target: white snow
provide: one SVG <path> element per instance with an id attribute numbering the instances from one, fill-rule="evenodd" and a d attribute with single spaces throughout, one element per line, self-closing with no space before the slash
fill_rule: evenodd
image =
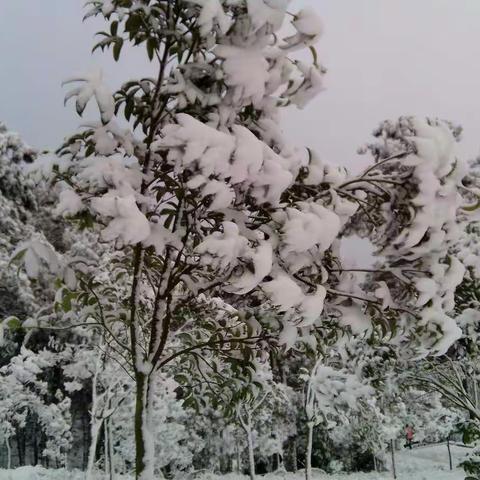
<path id="1" fill-rule="evenodd" d="M 251 99 L 252 103 L 257 103 L 261 101 L 265 94 L 265 88 L 270 76 L 269 71 L 269 65 L 262 50 L 257 47 L 248 47 L 244 48 L 226 45 L 220 45 L 216 47 L 215 52 L 219 57 L 224 59 L 223 69 L 226 76 L 225 80 L 226 84 L 234 88 L 234 93 L 233 97 L 235 102 Z"/>
<path id="2" fill-rule="evenodd" d="M 244 127 L 239 125 L 235 125 L 232 130 L 235 135 L 236 148 L 234 154 L 234 160 L 230 169 L 231 183 L 236 184 L 243 182 L 255 175 L 259 172 L 263 162 L 263 145 L 251 131 Z"/>
<path id="3" fill-rule="evenodd" d="M 390 291 L 385 281 L 381 281 L 379 282 L 378 283 L 379 287 L 374 292 L 376 297 L 382 301 L 382 308 L 383 310 L 390 307 L 394 306 L 394 303 L 392 299 Z"/>
<path id="4" fill-rule="evenodd" d="M 231 188 L 223 182 L 216 180 L 209 180 L 202 190 L 202 194 L 204 197 L 209 195 L 213 195 L 213 200 L 209 206 L 209 210 L 215 211 L 216 210 L 222 210 L 228 208 L 234 201 L 235 197 L 234 193 Z"/>
<path id="5" fill-rule="evenodd" d="M 324 90 L 324 74 L 321 67 L 297 60 L 295 63 L 301 76 L 297 80 L 293 82 L 289 89 L 285 93 L 289 95 L 289 99 L 291 103 L 302 109 L 315 97 Z"/>
<path id="6" fill-rule="evenodd" d="M 50 271 L 57 273 L 61 267 L 60 257 L 49 243 L 42 237 L 38 236 L 33 238 L 26 242 L 20 243 L 11 255 L 11 259 L 13 259 L 23 251 L 23 260 L 28 277 L 34 279 L 38 278 L 43 263 L 47 265 Z"/>
<path id="7" fill-rule="evenodd" d="M 90 98 L 95 97 L 100 113 L 101 119 L 103 124 L 107 124 L 111 120 L 114 115 L 114 100 L 112 95 L 103 83 L 103 73 L 99 68 L 84 76 L 68 79 L 63 82 L 63 86 L 70 83 L 80 83 L 80 86 L 70 91 L 65 97 L 65 104 L 71 97 L 77 97 L 76 104 L 77 113 L 81 116 Z"/>
<path id="8" fill-rule="evenodd" d="M 83 210 L 85 207 L 82 202 L 81 198 L 73 189 L 67 188 L 60 192 L 59 196 L 59 200 L 55 212 L 56 214 L 65 216 L 74 215 Z"/>
<path id="9" fill-rule="evenodd" d="M 211 35 L 215 25 L 216 27 L 217 25 L 221 33 L 225 33 L 228 31 L 231 22 L 229 17 L 225 14 L 220 0 L 187 0 L 191 3 L 198 4 L 201 8 L 201 12 L 198 18 L 198 21 L 201 28 L 200 33 L 201 31 L 202 36 L 206 36 Z"/>
<path id="10" fill-rule="evenodd" d="M 285 245 L 282 252 L 286 255 L 292 252 L 297 253 L 304 252 L 316 246 L 323 252 L 329 248 L 337 237 L 341 227 L 340 220 L 336 214 L 321 205 L 315 204 L 300 203 L 302 211 L 291 208 L 287 209 L 287 214 L 288 218 L 283 227 L 283 236 L 282 240 Z"/>
<path id="11" fill-rule="evenodd" d="M 343 306 L 337 306 L 336 308 L 341 312 L 341 316 L 339 320 L 340 325 L 345 326 L 349 326 L 353 334 L 361 335 L 366 332 L 371 328 L 371 321 L 369 317 L 365 314 L 359 305 L 355 304 L 349 307 Z"/>
<path id="12" fill-rule="evenodd" d="M 223 222 L 223 232 L 215 232 L 211 235 L 205 238 L 203 242 L 196 247 L 196 252 L 202 255 L 202 261 L 214 265 L 218 265 L 222 268 L 226 268 L 230 265 L 235 263 L 236 259 L 240 257 L 247 245 L 247 239 L 239 234 L 238 226 L 232 222 Z"/>
<path id="13" fill-rule="evenodd" d="M 277 31 L 282 25 L 284 19 L 287 6 L 288 6 L 289 0 L 247 0 L 248 13 L 251 19 L 253 27 L 258 30 L 267 24 L 272 27 L 273 31 Z"/>
<path id="14" fill-rule="evenodd" d="M 396 451 L 397 480 L 464 480 L 465 472 L 456 466 L 462 461 L 469 449 L 461 446 L 451 445 L 454 470 L 449 471 L 447 446 L 443 444 L 430 446 L 418 447 L 411 450 Z M 359 472 L 347 474 L 341 473 L 328 475 L 314 468 L 312 472 L 314 480 L 389 480 L 393 478 L 390 471 L 380 473 L 372 472 L 367 473 Z M 304 480 L 305 472 L 301 470 L 295 474 L 278 472 L 257 477 L 266 480 Z M 206 474 L 199 477 L 199 480 L 247 480 L 247 476 L 235 474 L 220 475 Z M 390 469 L 390 458 L 388 458 L 388 466 Z"/>
<path id="15" fill-rule="evenodd" d="M 261 242 L 258 247 L 247 252 L 243 256 L 244 259 L 251 262 L 254 271 L 246 270 L 241 276 L 231 283 L 231 286 L 226 289 L 227 291 L 231 291 L 237 294 L 245 294 L 249 292 L 259 285 L 259 283 L 271 272 L 273 261 L 273 253 L 271 245 L 267 242 Z"/>
<path id="16" fill-rule="evenodd" d="M 302 302 L 304 295 L 299 285 L 287 275 L 283 273 L 279 273 L 273 281 L 265 282 L 262 286 L 263 290 L 269 295 L 273 304 L 279 307 L 280 311 L 287 311 Z"/>
<path id="17" fill-rule="evenodd" d="M 430 347 L 430 351 L 437 355 L 444 355 L 452 344 L 462 336 L 462 331 L 458 326 L 454 319 L 445 314 L 442 310 L 432 307 L 423 309 L 421 316 L 420 325 L 424 326 L 424 332 L 422 333 L 423 347 L 426 348 Z M 438 330 L 442 331 L 442 336 L 438 339 Z"/>
<path id="18" fill-rule="evenodd" d="M 319 285 L 315 294 L 305 296 L 302 302 L 300 309 L 301 314 L 303 318 L 302 322 L 298 324 L 299 327 L 303 327 L 313 325 L 323 311 L 325 298 L 327 293 L 326 289 L 321 285 Z"/>
<path id="19" fill-rule="evenodd" d="M 151 232 L 149 222 L 143 213 L 139 210 L 134 196 L 130 195 L 125 197 L 121 197 L 110 192 L 101 197 L 92 199 L 91 203 L 94 210 L 100 214 L 112 218 L 108 225 L 102 232 L 103 239 L 107 241 L 118 240 L 122 241 L 124 245 L 133 244 L 144 241 L 149 237 Z"/>
<path id="20" fill-rule="evenodd" d="M 409 450 L 399 450 L 395 451 L 397 474 L 397 480 L 464 480 L 465 472 L 457 466 L 463 460 L 470 449 L 452 444 L 451 447 L 453 470 L 449 471 L 448 454 L 446 443 L 435 445 L 422 446 Z M 38 466 L 27 466 L 12 470 L 0 470 L 0 480 L 66 480 L 85 480 L 85 472 L 77 470 L 53 469 L 48 469 Z M 360 472 L 347 474 L 343 473 L 331 474 L 326 474 L 314 467 L 313 472 L 313 480 L 392 480 L 392 473 L 388 471 L 379 473 L 373 472 L 366 473 Z M 258 479 L 269 480 L 303 480 L 306 474 L 300 469 L 297 473 L 277 472 L 265 475 L 258 475 Z M 196 476 L 197 480 L 248 480 L 248 476 L 234 473 L 219 475 L 211 473 L 204 473 Z M 130 476 L 117 474 L 116 479 L 121 480 L 133 480 Z M 101 480 L 105 478 L 105 474 L 101 472 L 94 476 L 94 480 Z M 391 461 L 389 456 L 386 467 L 390 468 Z"/>
<path id="21" fill-rule="evenodd" d="M 324 28 L 323 23 L 314 7 L 308 7 L 301 10 L 297 13 L 295 18 L 292 23 L 299 33 L 309 36 L 318 37 L 322 35 Z"/>
<path id="22" fill-rule="evenodd" d="M 181 244 L 180 240 L 176 235 L 166 228 L 157 222 L 150 222 L 150 235 L 142 242 L 146 246 L 154 246 L 157 255 L 163 255 L 167 245 L 172 245 L 179 249 L 181 248 Z"/>

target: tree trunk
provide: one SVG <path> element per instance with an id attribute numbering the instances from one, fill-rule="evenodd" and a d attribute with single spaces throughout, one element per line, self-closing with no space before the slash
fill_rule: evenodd
<path id="1" fill-rule="evenodd" d="M 308 422 L 308 431 L 307 448 L 306 457 L 305 476 L 306 480 L 311 480 L 312 478 L 312 469 L 311 462 L 312 456 L 313 434 L 313 428 L 314 426 L 312 422 Z"/>
<path id="2" fill-rule="evenodd" d="M 102 354 L 99 354 L 97 358 L 96 357 L 95 372 L 92 381 L 92 403 L 90 419 L 90 443 L 86 475 L 86 480 L 91 480 L 93 477 L 93 472 L 96 456 L 99 437 L 103 421 L 103 419 L 98 420 L 98 398 L 97 391 L 98 375 L 103 367 Z"/>
<path id="3" fill-rule="evenodd" d="M 285 468 L 283 459 L 284 457 L 284 453 L 282 448 L 282 451 L 275 454 L 275 462 L 276 460 L 275 469 L 277 471 L 286 471 Z"/>
<path id="4" fill-rule="evenodd" d="M 89 455 L 89 447 L 91 440 L 90 429 L 89 418 L 84 414 L 82 414 L 82 448 L 83 454 L 82 465 L 82 469 L 86 471 L 88 467 Z"/>
<path id="5" fill-rule="evenodd" d="M 33 462 L 35 466 L 38 464 L 39 460 L 38 438 L 38 423 L 36 419 L 35 418 L 34 425 L 34 431 L 32 447 L 33 447 Z"/>
<path id="6" fill-rule="evenodd" d="M 7 449 L 7 469 L 10 470 L 11 468 L 11 448 L 10 441 L 9 437 L 6 437 L 5 441 Z"/>
<path id="7" fill-rule="evenodd" d="M 111 423 L 109 419 L 107 424 L 108 434 L 109 453 L 110 461 L 110 480 L 114 480 L 115 476 L 115 464 L 113 446 L 111 430 Z"/>
<path id="8" fill-rule="evenodd" d="M 150 432 L 149 428 L 150 420 L 150 409 L 151 401 L 149 393 L 151 393 L 150 385 L 151 383 L 151 377 L 141 372 L 136 371 L 136 400 L 134 426 L 135 432 L 135 449 L 136 447 L 135 478 L 138 480 L 153 480 L 154 474 L 154 452 L 153 437 Z"/>
<path id="9" fill-rule="evenodd" d="M 24 451 L 24 437 L 21 433 L 20 429 L 17 429 L 16 434 L 17 451 L 18 455 L 18 466 L 24 466 L 25 464 Z"/>
<path id="10" fill-rule="evenodd" d="M 298 469 L 298 465 L 297 448 L 297 441 L 296 437 L 293 441 L 292 450 L 292 468 L 294 473 L 296 473 Z"/>
<path id="11" fill-rule="evenodd" d="M 473 383 L 474 400 L 475 408 L 478 409 L 480 405 L 479 406 L 479 402 L 478 389 L 477 382 L 474 378 Z"/>
<path id="12" fill-rule="evenodd" d="M 89 480 L 93 479 L 93 473 L 97 451 L 98 443 L 103 422 L 103 419 L 97 420 L 94 415 L 96 411 L 92 411 L 91 428 L 91 441 L 89 451 L 88 461 L 86 475 L 86 479 Z"/>
<path id="13" fill-rule="evenodd" d="M 394 440 L 391 440 L 390 443 L 391 452 L 392 466 L 392 470 L 393 478 L 396 479 L 397 479 L 396 472 L 395 455 Z"/>
<path id="14" fill-rule="evenodd" d="M 108 435 L 107 424 L 108 420 L 105 420 L 104 425 L 104 462 L 105 478 L 109 478 L 108 477 L 110 470 L 109 448 L 108 443 Z"/>
<path id="15" fill-rule="evenodd" d="M 104 419 L 104 443 L 105 473 L 109 480 L 114 480 L 115 472 L 113 451 L 113 447 L 111 435 L 111 428 L 110 424 L 111 422 L 110 418 Z"/>
<path id="16" fill-rule="evenodd" d="M 453 470 L 452 459 L 450 445 L 450 436 L 448 436 L 447 439 L 447 445 L 449 460 L 449 466 L 450 470 Z"/>
<path id="17" fill-rule="evenodd" d="M 236 446 L 236 469 L 237 473 L 241 473 L 241 453 L 238 444 Z"/>
<path id="18" fill-rule="evenodd" d="M 251 417 L 249 413 L 247 413 L 247 419 L 245 423 L 245 427 L 247 438 L 248 451 L 249 469 L 250 480 L 255 480 L 255 463 L 253 443 L 253 439 L 251 421 Z"/>

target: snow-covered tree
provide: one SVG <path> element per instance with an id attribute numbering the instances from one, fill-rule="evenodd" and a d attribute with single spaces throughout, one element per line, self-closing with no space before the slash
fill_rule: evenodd
<path id="1" fill-rule="evenodd" d="M 61 322 L 103 329 L 106 343 L 115 350 L 124 368 L 133 373 L 135 388 L 135 470 L 137 478 L 151 479 L 155 469 L 155 388 L 156 380 L 169 364 L 188 355 L 197 360 L 201 352 L 211 352 L 243 373 L 257 356 L 265 356 L 269 341 L 287 349 L 298 343 L 315 350 L 320 326 L 333 333 L 343 328 L 358 336 L 382 325 L 384 331 L 403 330 L 400 342 L 418 353 L 443 353 L 461 332 L 448 314 L 453 308 L 453 292 L 463 277 L 463 265 L 447 252 L 459 233 L 456 216 L 462 201 L 457 189 L 463 173 L 455 154 L 455 133 L 445 122 L 407 118 L 381 125 L 382 147 L 371 146 L 375 163 L 358 176 L 324 164 L 315 152 L 290 146 L 279 126 L 281 106 L 303 106 L 322 89 L 323 70 L 313 46 L 324 29 L 315 12 L 307 8 L 292 16 L 291 35 L 282 36 L 288 1 L 282 0 L 146 0 L 91 0 L 88 16 L 102 16 L 109 25 L 97 47 L 111 48 L 117 60 L 127 42 L 144 46 L 148 58 L 155 64 L 156 77 L 127 81 L 112 96 L 106 88 L 99 71 L 67 81 L 79 85 L 66 95 L 76 99 L 76 110 L 81 116 L 92 97 L 98 106 L 100 121 L 88 124 L 61 147 L 56 158 L 41 158 L 41 171 L 52 179 L 60 196 L 56 211 L 93 232 L 112 255 L 95 265 L 78 255 L 58 253 L 40 237 L 17 247 L 16 258 L 23 257 L 29 277 L 38 277 L 42 264 L 60 279 L 57 315 L 38 315 L 36 326 Z M 339 251 L 340 239 L 351 232 L 368 236 L 381 255 L 380 264 L 363 283 L 343 264 Z M 332 384 L 350 382 L 347 373 L 323 371 L 323 378 Z M 294 58 L 299 49 L 309 49 L 314 53 L 311 65 Z"/>
<path id="2" fill-rule="evenodd" d="M 70 400 L 59 389 L 53 392 L 49 391 L 49 384 L 42 377 L 46 370 L 54 369 L 61 362 L 62 356 L 45 349 L 36 353 L 22 347 L 21 353 L 13 358 L 11 362 L 0 370 L 0 404 L 1 432 L 10 454 L 9 438 L 16 432 L 26 427 L 29 416 L 33 415 L 37 418 L 46 439 L 42 455 L 54 462 L 62 464 L 71 442 L 70 421 Z"/>
<path id="3" fill-rule="evenodd" d="M 272 248 L 261 229 L 279 204 L 282 193 L 292 185 L 307 157 L 285 144 L 276 128 L 276 104 L 303 103 L 321 88 L 322 68 L 318 65 L 292 64 L 286 55 L 299 48 L 309 47 L 321 33 L 321 24 L 312 12 L 302 11 L 293 23 L 295 34 L 272 46 L 273 33 L 282 26 L 286 5 L 221 4 L 215 0 L 197 5 L 191 2 L 154 2 L 147 9 L 121 2 L 92 2 L 92 14 L 102 14 L 111 24 L 110 31 L 100 46 L 113 45 L 117 57 L 125 38 L 146 45 L 148 57 L 158 59 L 158 78 L 127 83 L 112 97 L 105 89 L 98 73 L 79 79 L 82 85 L 68 95 L 77 97 L 77 111 L 81 114 L 88 100 L 94 96 L 99 106 L 102 122 L 74 137 L 61 149 L 62 160 L 55 169 L 64 183 L 57 211 L 77 218 L 85 223 L 93 219 L 108 226 L 102 230 L 102 239 L 132 250 L 131 288 L 129 316 L 125 321 L 129 329 L 129 351 L 135 375 L 138 399 L 136 421 L 137 476 L 151 475 L 153 447 L 149 441 L 149 385 L 162 360 L 169 332 L 182 315 L 182 309 L 198 305 L 199 292 L 215 289 L 237 296 L 255 289 L 272 268 Z M 133 118 L 145 136 L 140 139 L 116 126 L 113 116 L 122 105 L 126 119 Z M 235 332 L 225 332 L 211 343 L 225 344 L 233 338 L 237 343 L 250 338 L 244 322 Z M 31 243 L 25 251 L 28 268 L 37 260 L 55 264 L 58 259 L 48 250 L 48 258 L 31 257 L 39 243 Z M 153 282 L 152 297 L 140 304 L 144 282 Z M 56 269 L 67 283 L 70 273 L 70 266 Z M 229 156 L 234 160 L 236 172 L 230 173 Z M 190 153 L 182 159 L 184 148 Z"/>
<path id="4" fill-rule="evenodd" d="M 312 476 L 311 467 L 313 436 L 313 428 L 323 421 L 327 427 L 332 420 L 332 416 L 338 415 L 341 410 L 353 411 L 360 407 L 360 400 L 367 398 L 373 394 L 373 389 L 356 374 L 345 369 L 325 364 L 325 358 L 320 358 L 316 363 L 308 376 L 306 376 L 305 408 L 308 430 L 305 476 L 306 480 L 311 480 Z"/>
<path id="5" fill-rule="evenodd" d="M 12 336 L 15 329 L 20 321 L 24 321 L 37 305 L 32 288 L 25 274 L 21 272 L 17 275 L 14 270 L 8 268 L 11 255 L 19 241 L 32 235 L 36 231 L 33 227 L 37 215 L 40 216 L 38 201 L 35 195 L 35 183 L 27 178 L 22 167 L 27 163 L 33 161 L 35 154 L 15 133 L 8 131 L 4 125 L 0 123 L 0 209 L 2 213 L 0 217 L 0 324 L 0 342 L 2 346 L 1 365 L 7 363 L 9 356 L 13 355 L 16 349 L 15 340 Z M 7 329 L 12 331 L 12 335 L 7 335 Z"/>
<path id="6" fill-rule="evenodd" d="M 283 443 L 291 436 L 295 434 L 295 426 L 291 415 L 293 392 L 287 385 L 275 382 L 270 367 L 265 364 L 259 364 L 253 374 L 250 382 L 246 384 L 247 394 L 236 397 L 234 417 L 245 434 L 248 456 L 248 467 L 250 478 L 255 480 L 255 449 L 259 456 L 270 457 L 274 455 L 278 458 L 283 458 Z"/>

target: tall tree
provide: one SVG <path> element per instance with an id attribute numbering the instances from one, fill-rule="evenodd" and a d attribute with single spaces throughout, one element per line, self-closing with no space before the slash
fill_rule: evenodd
<path id="1" fill-rule="evenodd" d="M 456 232 L 456 213 L 460 203 L 457 188 L 460 178 L 453 149 L 454 135 L 444 122 L 406 118 L 383 127 L 385 149 L 372 149 L 376 163 L 354 178 L 343 169 L 325 166 L 314 152 L 299 150 L 288 143 L 278 125 L 280 108 L 289 105 L 303 106 L 321 90 L 324 71 L 312 46 L 322 32 L 322 23 L 310 8 L 292 16 L 290 37 L 281 36 L 288 1 L 244 0 L 91 0 L 88 16 L 99 15 L 110 25 L 95 48 L 110 48 L 118 60 L 125 44 L 144 45 L 148 59 L 156 65 L 157 77 L 129 81 L 111 96 L 98 72 L 68 81 L 80 83 L 66 98 L 76 97 L 76 111 L 81 115 L 92 97 L 99 107 L 100 123 L 90 123 L 61 147 L 59 157 L 43 163 L 43 173 L 51 172 L 59 192 L 57 211 L 92 231 L 116 252 L 112 261 L 95 265 L 77 256 L 61 255 L 38 238 L 17 249 L 33 277 L 44 263 L 59 277 L 64 321 L 71 320 L 105 330 L 109 347 L 115 348 L 127 370 L 132 370 L 136 388 L 135 421 L 136 478 L 151 479 L 154 474 L 154 384 L 160 372 L 174 359 L 212 349 L 239 370 L 247 369 L 256 349 L 260 357 L 273 337 L 288 349 L 298 342 L 315 345 L 317 328 L 347 328 L 354 333 L 364 332 L 374 325 L 383 325 L 385 332 L 401 327 L 406 333 L 401 341 L 416 343 L 417 349 L 443 351 L 460 333 L 450 316 L 452 293 L 464 273 L 460 264 L 445 257 Z M 345 268 L 338 252 L 341 237 L 351 232 L 368 233 L 385 260 L 367 283 L 358 283 L 355 273 Z M 311 49 L 312 65 L 293 58 L 299 49 Z M 120 126 L 122 112 L 128 126 Z M 440 286 L 442 274 L 449 280 Z M 51 316 L 38 323 L 57 320 Z"/>

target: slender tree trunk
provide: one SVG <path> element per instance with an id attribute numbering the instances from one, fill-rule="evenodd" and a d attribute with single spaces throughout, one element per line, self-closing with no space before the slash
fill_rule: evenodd
<path id="1" fill-rule="evenodd" d="M 35 418 L 34 427 L 34 436 L 32 445 L 33 447 L 33 457 L 34 465 L 37 465 L 39 460 L 38 449 L 38 432 L 37 421 Z"/>
<path id="2" fill-rule="evenodd" d="M 390 443 L 391 452 L 392 466 L 392 470 L 393 478 L 396 479 L 397 479 L 396 472 L 395 455 L 394 440 L 391 440 Z"/>
<path id="3" fill-rule="evenodd" d="M 276 470 L 283 471 L 285 471 L 284 460 L 283 462 L 284 457 L 284 453 L 283 448 L 282 451 L 280 453 L 276 453 L 275 455 L 276 461 Z"/>
<path id="4" fill-rule="evenodd" d="M 104 444 L 105 466 L 105 473 L 109 480 L 114 480 L 115 472 L 114 460 L 112 439 L 111 434 L 111 419 L 107 418 L 104 422 Z"/>
<path id="5" fill-rule="evenodd" d="M 91 441 L 89 451 L 88 461 L 86 475 L 86 479 L 89 480 L 93 479 L 93 473 L 95 462 L 98 444 L 101 428 L 102 428 L 103 420 L 98 420 L 93 416 L 94 412 L 92 412 L 91 427 Z"/>
<path id="6" fill-rule="evenodd" d="M 136 371 L 136 401 L 134 425 L 135 429 L 136 463 L 135 473 L 138 480 L 153 480 L 154 472 L 154 450 L 153 437 L 150 432 L 151 402 L 150 396 L 151 392 L 150 387 L 151 381 L 151 377 L 141 372 Z"/>
<path id="7" fill-rule="evenodd" d="M 307 426 L 308 426 L 307 450 L 306 455 L 306 459 L 305 476 L 306 480 L 311 480 L 312 478 L 312 468 L 311 464 L 312 456 L 313 434 L 313 428 L 314 426 L 312 422 L 308 422 Z"/>
<path id="8" fill-rule="evenodd" d="M 298 465 L 297 448 L 297 439 L 295 438 L 293 442 L 292 449 L 292 468 L 294 473 L 296 473 L 298 469 Z"/>
<path id="9" fill-rule="evenodd" d="M 238 444 L 236 446 L 236 469 L 237 473 L 241 473 L 241 453 Z"/>
<path id="10" fill-rule="evenodd" d="M 89 456 L 89 447 L 91 440 L 89 419 L 83 412 L 82 417 L 82 448 L 83 452 L 82 469 L 86 471 L 88 466 Z"/>
<path id="11" fill-rule="evenodd" d="M 447 445 L 449 460 L 449 466 L 450 470 L 453 470 L 452 459 L 450 445 L 450 434 L 447 438 Z"/>
<path id="12" fill-rule="evenodd" d="M 135 470 L 137 479 L 142 477 L 142 475 L 146 467 L 145 463 L 145 450 L 144 425 L 144 418 L 146 407 L 146 376 L 139 372 L 136 375 L 136 399 L 134 423 L 135 435 L 136 457 L 136 466 Z"/>
<path id="13" fill-rule="evenodd" d="M 108 420 L 105 420 L 103 424 L 103 446 L 104 454 L 103 452 L 104 458 L 105 478 L 108 478 L 110 471 L 110 449 L 108 443 Z"/>
<path id="14" fill-rule="evenodd" d="M 95 371 L 92 381 L 92 405 L 90 419 L 90 444 L 86 474 L 86 479 L 91 480 L 93 477 L 93 472 L 96 456 L 99 437 L 103 421 L 103 419 L 98 420 L 98 398 L 97 391 L 98 377 L 103 365 L 102 358 L 102 354 L 99 354 L 96 360 Z"/>
<path id="15" fill-rule="evenodd" d="M 248 449 L 249 467 L 249 474 L 251 480 L 255 480 L 255 463 L 253 443 L 253 439 L 251 422 L 251 418 L 249 412 L 247 415 L 246 428 Z"/>
<path id="16" fill-rule="evenodd" d="M 477 381 L 475 380 L 473 380 L 473 384 L 474 400 L 475 408 L 478 409 L 479 407 L 479 401 L 478 390 Z"/>
<path id="17" fill-rule="evenodd" d="M 10 470 L 11 468 L 11 448 L 10 441 L 9 437 L 6 437 L 5 441 L 7 449 L 7 469 Z"/>
<path id="18" fill-rule="evenodd" d="M 22 445 L 23 441 L 23 434 L 22 436 L 19 429 L 17 429 L 16 437 L 17 449 L 19 466 L 24 466 L 25 462 L 24 455 L 24 450 L 22 447 L 25 445 Z"/>
<path id="19" fill-rule="evenodd" d="M 111 428 L 111 421 L 109 418 L 108 423 L 108 442 L 109 446 L 110 468 L 110 480 L 114 480 L 116 472 L 115 467 L 115 463 L 113 446 Z"/>

